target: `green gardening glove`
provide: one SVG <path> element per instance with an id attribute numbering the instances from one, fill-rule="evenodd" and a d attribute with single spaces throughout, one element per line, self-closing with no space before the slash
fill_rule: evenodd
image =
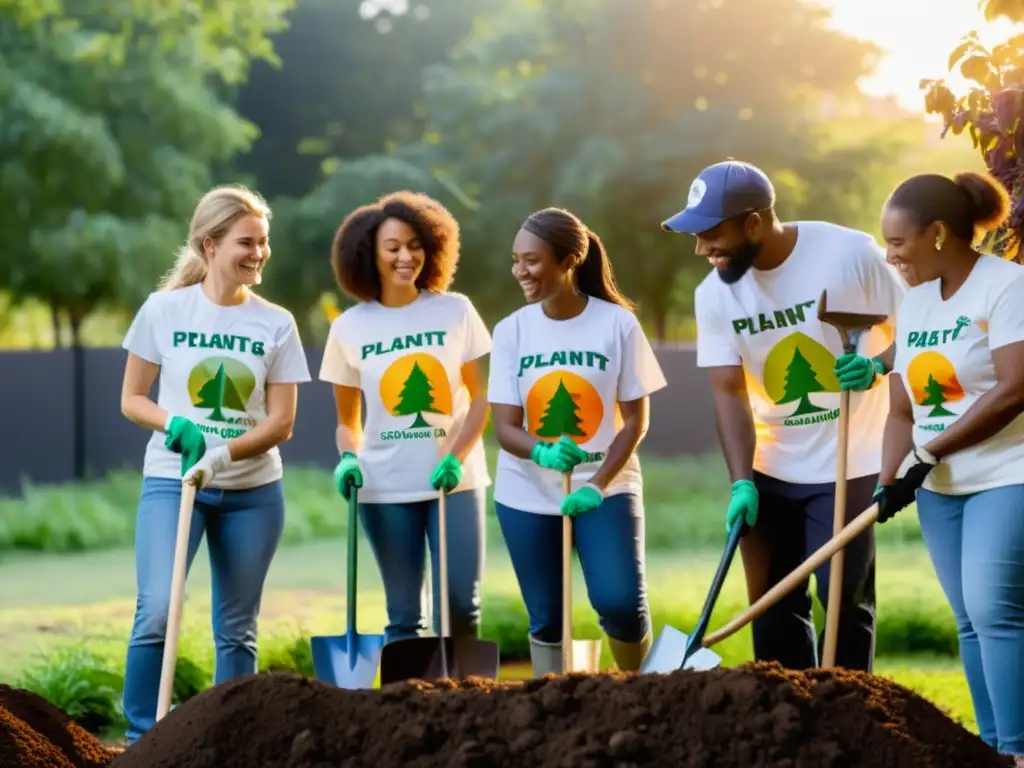
<path id="1" fill-rule="evenodd" d="M 837 358 L 834 372 L 839 382 L 841 390 L 860 391 L 865 391 L 871 388 L 877 375 L 883 374 L 881 361 L 876 358 L 871 358 L 853 353 L 848 353 Z"/>
<path id="2" fill-rule="evenodd" d="M 434 469 L 430 479 L 431 484 L 436 490 L 453 491 L 462 480 L 464 472 L 462 462 L 455 456 L 449 453 L 441 459 Z"/>
<path id="3" fill-rule="evenodd" d="M 204 457 L 206 449 L 205 439 L 203 433 L 195 423 L 186 418 L 178 416 L 169 416 L 165 428 L 165 447 L 172 451 L 181 455 L 181 471 L 182 477 Z"/>
<path id="4" fill-rule="evenodd" d="M 347 451 L 342 454 L 333 474 L 336 488 L 346 501 L 350 500 L 351 488 L 361 488 L 363 484 L 363 476 L 356 455 L 351 452 Z"/>
<path id="5" fill-rule="evenodd" d="M 731 495 L 727 513 L 727 532 L 731 531 L 735 522 L 739 521 L 745 523 L 748 527 L 752 527 L 756 524 L 758 512 L 758 493 L 752 481 L 743 479 L 736 481 L 732 484 Z"/>
<path id="6" fill-rule="evenodd" d="M 564 498 L 561 505 L 560 514 L 573 518 L 594 510 L 603 502 L 604 498 L 603 492 L 595 485 L 587 483 L 571 493 Z"/>
<path id="7" fill-rule="evenodd" d="M 530 457 L 535 463 L 544 468 L 564 472 L 571 471 L 579 464 L 587 461 L 589 454 L 581 448 L 567 436 L 563 435 L 556 443 L 541 441 L 534 446 Z"/>

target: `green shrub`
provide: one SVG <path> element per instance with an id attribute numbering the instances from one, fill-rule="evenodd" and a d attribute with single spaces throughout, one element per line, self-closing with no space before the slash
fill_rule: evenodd
<path id="1" fill-rule="evenodd" d="M 114 659 L 75 645 L 58 648 L 51 657 L 24 670 L 16 686 L 35 692 L 60 709 L 89 732 L 98 733 L 124 723 L 121 696 L 124 681 L 122 668 Z"/>
<path id="2" fill-rule="evenodd" d="M 65 552 L 132 546 L 141 476 L 137 472 L 121 471 L 84 486 L 25 487 L 22 498 L 0 498 L 0 550 L 26 550 Z M 728 502 L 728 477 L 721 456 L 665 458 L 643 455 L 641 459 L 644 470 L 647 545 L 649 551 L 718 548 L 725 543 L 724 510 Z M 347 523 L 347 510 L 332 485 L 329 472 L 314 468 L 287 466 L 283 482 L 287 511 L 282 541 L 284 545 L 345 536 Z M 912 508 L 876 530 L 880 542 L 905 542 L 921 540 L 915 512 Z M 503 541 L 488 491 L 487 537 L 490 547 L 503 547 Z M 496 458 L 494 444 L 488 444 L 488 462 L 493 469 Z"/>

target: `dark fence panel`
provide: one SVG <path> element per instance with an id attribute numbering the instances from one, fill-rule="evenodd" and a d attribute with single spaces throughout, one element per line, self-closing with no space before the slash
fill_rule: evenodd
<path id="1" fill-rule="evenodd" d="M 69 350 L 0 352 L 0 401 L 4 410 L 0 416 L 0 493 L 17 492 L 25 479 L 38 484 L 72 481 L 74 472 L 73 367 Z M 718 449 L 710 391 L 705 375 L 696 366 L 693 346 L 655 347 L 670 386 L 652 396 L 652 420 L 643 450 L 665 456 L 704 453 Z M 142 456 L 149 434 L 126 420 L 120 413 L 121 381 L 126 353 L 119 348 L 98 348 L 85 351 L 84 372 L 84 441 L 87 473 L 93 477 L 120 468 L 141 468 Z M 332 467 L 336 461 L 334 445 L 335 413 L 331 385 L 315 380 L 301 388 L 295 435 L 280 449 L 287 463 Z M 316 379 L 322 354 L 320 348 L 306 347 L 311 372 Z"/>

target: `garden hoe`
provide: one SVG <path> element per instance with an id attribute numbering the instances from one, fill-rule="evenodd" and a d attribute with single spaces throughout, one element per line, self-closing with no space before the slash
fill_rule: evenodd
<path id="1" fill-rule="evenodd" d="M 155 720 L 159 721 L 170 711 L 173 691 L 185 587 L 192 517 L 197 489 L 193 483 L 183 481 L 179 511 L 168 615 Z"/>
<path id="2" fill-rule="evenodd" d="M 820 321 L 833 327 L 839 334 L 844 352 L 848 354 L 855 352 L 861 335 L 887 319 L 885 314 L 863 314 L 827 310 L 827 291 L 822 291 L 818 304 L 817 313 Z M 850 397 L 850 390 L 842 390 L 840 394 L 840 402 L 836 459 L 836 482 L 834 498 L 834 513 L 833 536 L 837 535 L 844 528 L 847 491 L 847 473 Z M 829 585 L 822 659 L 822 668 L 832 668 L 835 663 L 844 566 L 844 549 L 839 549 L 833 557 L 829 569 Z"/>
<path id="3" fill-rule="evenodd" d="M 357 488 L 349 484 L 347 588 L 346 606 L 347 610 L 347 634 L 334 636 L 314 636 L 310 638 L 315 675 L 321 681 L 349 690 L 373 688 L 384 643 L 384 634 L 359 635 L 356 626 L 357 618 L 358 496 Z"/>
<path id="4" fill-rule="evenodd" d="M 723 627 L 704 638 L 702 644 L 706 649 L 725 640 L 762 615 L 773 605 L 798 587 L 816 571 L 819 567 L 832 558 L 858 536 L 872 526 L 878 519 L 880 505 L 876 502 L 850 522 L 798 567 L 779 582 L 739 615 Z"/>
<path id="5" fill-rule="evenodd" d="M 562 565 L 563 571 L 562 632 L 563 675 L 573 672 L 595 673 L 599 671 L 602 642 L 598 640 L 573 640 L 572 623 L 572 601 L 573 521 L 568 515 L 562 515 L 562 540 L 563 548 Z M 563 496 L 568 496 L 571 492 L 571 472 L 564 472 L 562 476 Z"/>
<path id="6" fill-rule="evenodd" d="M 744 521 L 736 520 L 729 534 L 726 547 L 715 574 L 701 614 L 693 634 L 688 635 L 669 625 L 665 626 L 641 665 L 641 673 L 666 673 L 687 668 L 702 671 L 714 669 L 720 665 L 722 658 L 702 645 L 709 621 L 745 528 Z"/>
<path id="7" fill-rule="evenodd" d="M 439 581 L 441 622 L 441 636 L 408 638 L 392 641 L 384 646 L 381 657 L 381 685 L 408 679 L 436 680 L 441 679 L 457 680 L 472 676 L 497 679 L 499 671 L 499 648 L 497 642 L 464 636 L 451 638 L 448 578 L 448 550 L 446 504 L 447 493 L 442 490 L 438 497 L 438 549 Z M 449 431 L 452 436 L 458 433 L 459 426 L 453 425 Z M 442 455 L 448 451 L 442 448 Z"/>

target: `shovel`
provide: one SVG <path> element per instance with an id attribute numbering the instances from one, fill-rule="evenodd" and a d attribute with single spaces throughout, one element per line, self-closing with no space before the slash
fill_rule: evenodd
<path id="1" fill-rule="evenodd" d="M 802 584 L 814 571 L 840 551 L 877 521 L 879 513 L 879 505 L 876 503 L 861 513 L 806 560 L 739 615 L 723 627 L 704 638 L 702 645 L 708 648 L 730 637 L 748 624 L 762 615 L 774 604 Z"/>
<path id="2" fill-rule="evenodd" d="M 573 640 L 572 623 L 572 566 L 573 542 L 572 517 L 562 516 L 562 541 L 563 545 L 562 562 L 563 573 L 562 632 L 563 675 L 573 672 L 595 673 L 599 671 L 602 640 Z M 565 472 L 562 476 L 563 496 L 568 496 L 571 492 L 571 472 Z"/>
<path id="3" fill-rule="evenodd" d="M 468 637 L 450 638 L 446 504 L 447 493 L 443 491 L 438 496 L 439 526 L 439 580 L 441 619 L 441 637 L 407 638 L 393 641 L 384 646 L 381 656 L 381 685 L 409 679 L 433 680 L 446 679 L 457 680 L 472 676 L 496 679 L 499 671 L 499 650 L 497 642 Z"/>
<path id="4" fill-rule="evenodd" d="M 357 489 L 350 484 L 349 489 L 347 587 L 347 634 L 335 636 L 314 636 L 310 638 L 315 674 L 316 678 L 326 683 L 350 690 L 373 688 L 385 636 L 380 634 L 359 635 L 356 628 L 357 606 L 357 560 L 358 552 Z"/>
<path id="5" fill-rule="evenodd" d="M 197 489 L 192 482 L 183 482 L 179 511 L 176 542 L 173 564 L 170 599 L 155 720 L 158 721 L 170 711 L 176 667 L 177 652 L 183 606 L 191 522 Z"/>
<path id="6" fill-rule="evenodd" d="M 817 314 L 820 321 L 831 326 L 838 332 L 845 353 L 854 353 L 861 335 L 887 319 L 885 314 L 872 315 L 848 312 L 831 311 L 827 310 L 827 291 L 822 291 L 818 304 Z M 834 499 L 834 515 L 833 536 L 837 536 L 844 526 L 847 492 L 847 474 L 850 406 L 850 390 L 842 390 L 840 396 L 837 448 L 836 485 Z M 833 557 L 829 567 L 829 585 L 822 659 L 822 667 L 827 669 L 835 665 L 838 635 L 839 616 L 842 593 L 844 562 L 844 550 L 839 549 Z"/>
<path id="7" fill-rule="evenodd" d="M 728 538 L 726 547 L 715 574 L 701 614 L 693 634 L 688 636 L 670 625 L 666 625 L 646 657 L 641 667 L 641 673 L 666 673 L 687 668 L 702 671 L 707 671 L 718 667 L 722 660 L 718 655 L 703 646 L 704 637 L 712 613 L 743 533 L 745 523 L 740 519 L 735 521 Z"/>

